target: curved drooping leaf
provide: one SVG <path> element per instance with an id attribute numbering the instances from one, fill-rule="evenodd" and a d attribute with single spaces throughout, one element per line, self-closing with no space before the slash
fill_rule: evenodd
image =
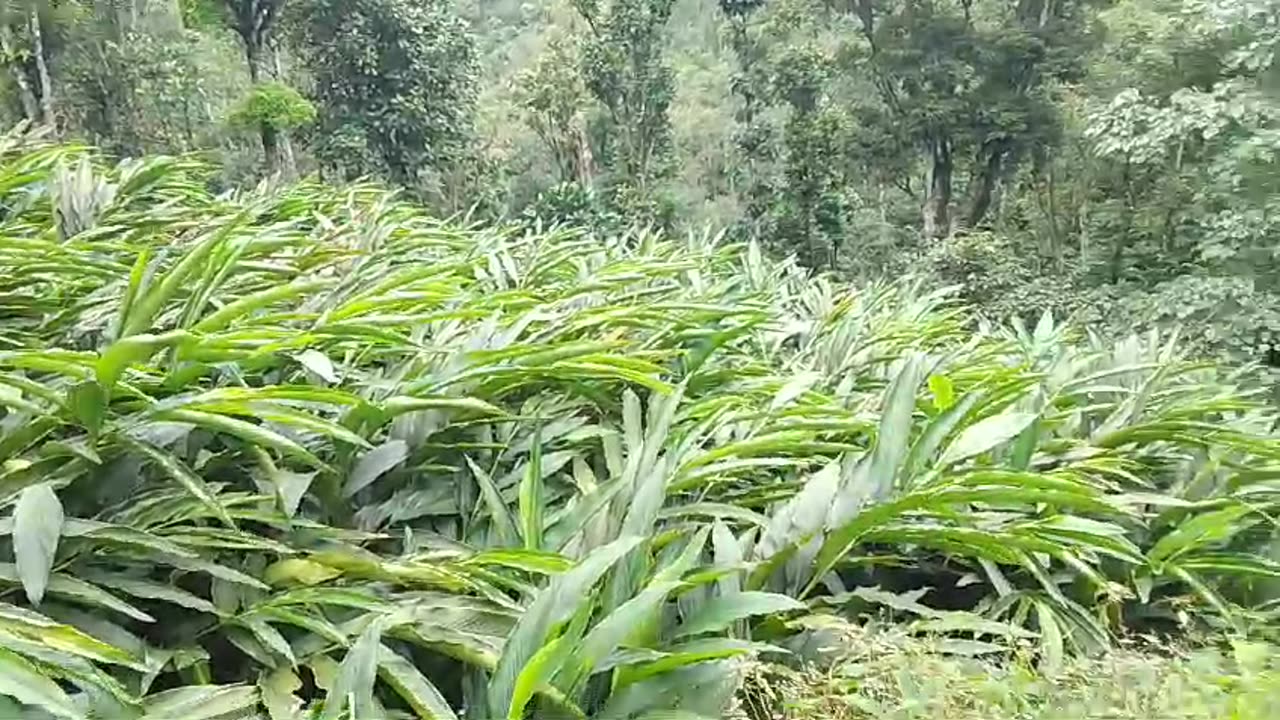
<path id="1" fill-rule="evenodd" d="M 177 688 L 152 695 L 145 701 L 143 720 L 210 720 L 247 712 L 257 707 L 259 700 L 258 690 L 255 686 L 233 685 L 198 685 Z"/>
<path id="2" fill-rule="evenodd" d="M 49 593 L 118 612 L 145 623 L 155 622 L 153 617 L 96 586 L 77 577 L 61 573 L 53 573 L 46 578 L 47 583 L 44 589 Z M 8 563 L 0 563 L 0 581 L 19 582 L 21 575 L 16 566 Z"/>
<path id="3" fill-rule="evenodd" d="M 411 662 L 384 645 L 379 651 L 378 662 L 378 675 L 391 685 L 396 692 L 423 720 L 456 720 L 457 716 L 439 691 Z"/>
<path id="4" fill-rule="evenodd" d="M 751 591 L 716 597 L 704 604 L 695 615 L 685 620 L 673 633 L 676 638 L 690 636 L 723 629 L 739 619 L 760 615 L 790 612 L 805 609 L 805 604 L 787 596 L 771 593 Z"/>
<path id="5" fill-rule="evenodd" d="M 542 428 L 540 423 L 535 425 L 529 461 L 519 485 L 518 502 L 521 534 L 526 550 L 540 550 L 543 545 L 543 538 L 545 507 L 543 484 L 542 439 Z"/>
<path id="6" fill-rule="evenodd" d="M 25 488 L 20 495 L 14 511 L 13 545 L 16 562 L 16 571 L 27 597 L 32 604 L 38 606 L 44 597 L 63 527 L 64 516 L 62 506 L 51 486 L 45 482 Z"/>
<path id="7" fill-rule="evenodd" d="M 552 678 L 558 670 L 565 657 L 573 649 L 566 645 L 577 638 L 562 636 L 550 641 L 537 651 L 526 663 L 519 673 L 513 686 L 512 696 L 507 714 L 507 720 L 520 720 L 524 717 L 526 708 L 536 693 L 548 687 Z"/>
<path id="8" fill-rule="evenodd" d="M 401 463 L 408 457 L 409 451 L 408 445 L 402 440 L 390 440 L 366 452 L 352 470 L 343 487 L 343 495 L 348 496 L 353 495 L 371 484 Z"/>
<path id="9" fill-rule="evenodd" d="M 986 418 L 965 428 L 947 448 L 938 462 L 942 465 L 950 465 L 988 451 L 1011 440 L 1022 432 L 1038 417 L 1035 413 L 1009 412 Z"/>
<path id="10" fill-rule="evenodd" d="M 151 443 L 122 434 L 119 438 L 124 445 L 152 461 L 171 478 L 176 481 L 194 497 L 207 507 L 228 527 L 235 527 L 234 522 L 202 478 L 197 475 L 178 458 Z"/>
<path id="11" fill-rule="evenodd" d="M 111 344 L 101 355 L 96 366 L 96 377 L 104 392 L 109 396 L 124 373 L 131 365 L 146 360 L 159 349 L 191 340 L 192 336 L 184 331 L 177 330 L 158 335 L 140 334 L 124 337 Z"/>
<path id="12" fill-rule="evenodd" d="M 357 717 L 371 716 L 373 703 L 373 688 L 378 670 L 381 648 L 381 637 L 384 629 L 380 620 L 374 619 L 347 652 L 341 664 L 338 676 L 329 694 L 329 699 L 321 716 L 321 720 L 335 720 L 341 717 L 344 710 L 349 709 L 351 715 Z"/>
<path id="13" fill-rule="evenodd" d="M 0 602 L 0 634 L 6 634 L 41 645 L 51 650 L 69 654 L 88 660 L 145 670 L 137 658 L 128 651 L 101 641 L 73 627 L 55 621 L 37 613 Z"/>
<path id="14" fill-rule="evenodd" d="M 0 695 L 7 695 L 25 704 L 43 709 L 56 717 L 71 720 L 87 720 L 87 714 L 73 703 L 71 699 L 62 688 L 26 659 L 0 646 Z"/>

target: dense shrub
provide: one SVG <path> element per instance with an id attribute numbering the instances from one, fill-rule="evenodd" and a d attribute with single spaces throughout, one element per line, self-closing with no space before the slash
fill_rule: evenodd
<path id="1" fill-rule="evenodd" d="M 1046 319 L 1030 330 L 983 330 L 944 294 L 915 284 L 852 289 L 763 258 L 758 247 L 636 234 L 596 237 L 568 229 L 542 233 L 444 224 L 369 188 L 296 187 L 211 196 L 198 163 L 164 157 L 105 170 L 87 161 L 66 172 L 83 151 L 7 140 L 0 150 L 0 631 L 0 691 L 42 718 L 323 718 L 647 717 L 659 710 L 719 718 L 750 659 L 788 640 L 782 620 L 807 611 L 802 599 L 853 615 L 898 593 L 932 633 L 993 647 L 1024 638 L 1044 659 L 1102 650 L 1130 626 L 1163 631 L 1194 624 L 1260 634 L 1272 626 L 1277 458 L 1273 415 L 1226 371 L 1180 360 L 1176 347 L 1155 336 L 1112 343 L 1077 342 Z"/>
<path id="2" fill-rule="evenodd" d="M 296 90 L 278 81 L 256 85 L 230 114 L 229 121 L 234 125 L 241 128 L 256 129 L 261 126 L 267 126 L 277 130 L 288 130 L 308 125 L 316 119 L 316 110 L 314 106 Z"/>

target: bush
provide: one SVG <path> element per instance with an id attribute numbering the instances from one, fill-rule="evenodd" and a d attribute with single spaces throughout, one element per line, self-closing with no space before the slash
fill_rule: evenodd
<path id="1" fill-rule="evenodd" d="M 316 110 L 313 104 L 294 89 L 280 82 L 269 82 L 260 84 L 252 88 L 249 93 L 232 111 L 229 119 L 232 124 L 243 129 L 255 129 L 265 126 L 278 130 L 288 130 L 311 124 L 316 118 Z"/>
<path id="2" fill-rule="evenodd" d="M 539 193 L 536 199 L 521 212 L 521 223 L 531 228 L 542 226 L 567 225 L 609 233 L 621 232 L 623 224 L 622 218 L 607 208 L 605 200 L 592 189 L 572 181 L 555 185 Z"/>
<path id="3" fill-rule="evenodd" d="M 1029 253 L 1018 247 L 1016 241 L 1004 235 L 987 232 L 969 232 L 938 240 L 930 248 L 925 257 L 926 270 L 943 283 L 957 285 L 965 300 L 992 318 L 1003 321 L 1016 317 L 1032 323 L 1046 311 L 1057 317 L 1068 317 L 1085 307 L 1090 298 L 1079 282 L 1079 278 L 1040 267 L 1041 261 L 1034 252 Z"/>

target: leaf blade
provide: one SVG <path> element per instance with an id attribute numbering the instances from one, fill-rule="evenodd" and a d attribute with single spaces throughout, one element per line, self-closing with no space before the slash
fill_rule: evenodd
<path id="1" fill-rule="evenodd" d="M 408 444 L 402 440 L 394 439 L 386 442 L 365 453 L 356 464 L 349 475 L 343 489 L 343 497 L 350 497 L 371 484 L 405 460 L 409 454 Z"/>
<path id="2" fill-rule="evenodd" d="M 33 606 L 39 606 L 46 592 L 64 521 L 63 509 L 58 497 L 49 484 L 43 483 L 25 488 L 21 493 L 14 512 L 14 532 L 13 541 L 17 572 L 27 597 Z"/>

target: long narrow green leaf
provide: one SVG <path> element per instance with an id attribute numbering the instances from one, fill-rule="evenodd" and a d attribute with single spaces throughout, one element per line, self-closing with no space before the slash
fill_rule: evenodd
<path id="1" fill-rule="evenodd" d="M 190 423 L 212 431 L 236 436 L 249 443 L 272 448 L 284 454 L 297 458 L 322 471 L 329 470 L 328 466 L 308 450 L 292 440 L 255 424 L 218 414 L 182 409 L 171 409 L 157 412 L 153 415 L 156 419 Z"/>
<path id="2" fill-rule="evenodd" d="M 365 453 L 356 464 L 349 475 L 343 487 L 343 495 L 349 497 L 372 484 L 380 477 L 390 471 L 404 461 L 409 455 L 408 445 L 402 440 L 392 439 Z"/>
<path id="3" fill-rule="evenodd" d="M 609 568 L 640 543 L 642 538 L 624 537 L 595 550 L 571 570 L 554 578 L 548 586 L 540 592 L 509 636 L 493 675 L 489 690 L 489 705 L 504 717 L 508 716 L 512 705 L 517 677 L 537 651 L 546 643 L 553 627 L 578 612 L 582 604 L 590 601 L 589 590 Z"/>
<path id="4" fill-rule="evenodd" d="M 130 272 L 129 281 L 120 303 L 120 309 L 111 329 L 110 337 L 115 340 L 122 337 L 123 331 L 135 301 L 143 290 L 144 284 L 147 280 L 147 271 L 151 258 L 151 249 L 143 248 L 138 254 Z"/>
<path id="5" fill-rule="evenodd" d="M 258 689 L 254 686 L 232 685 L 201 685 L 176 688 L 149 696 L 144 706 L 145 714 L 141 720 L 210 720 L 244 713 L 256 707 L 259 701 Z"/>
<path id="6" fill-rule="evenodd" d="M 870 480 L 873 486 L 872 498 L 881 498 L 887 495 L 905 459 L 909 445 L 917 391 L 925 376 L 924 359 L 919 355 L 913 354 L 908 357 L 887 391 L 870 467 Z"/>
<path id="7" fill-rule="evenodd" d="M 542 442 L 541 423 L 536 421 L 529 461 L 519 488 L 519 506 L 521 522 L 521 532 L 527 550 L 538 550 L 542 548 L 544 506 L 542 474 Z"/>
<path id="8" fill-rule="evenodd" d="M 88 720 L 88 716 L 73 703 L 71 699 L 59 686 L 23 657 L 0 646 L 0 694 L 15 698 L 22 703 L 43 709 L 57 717 L 72 720 Z"/>
<path id="9" fill-rule="evenodd" d="M 185 331 L 175 330 L 160 335 L 146 334 L 132 335 L 116 341 L 103 352 L 96 365 L 96 377 L 104 392 L 110 394 L 124 373 L 131 365 L 149 358 L 159 349 L 190 341 L 192 336 Z"/>
<path id="10" fill-rule="evenodd" d="M 1037 415 L 1033 413 L 1010 412 L 986 418 L 964 429 L 960 434 L 948 447 L 939 461 L 940 465 L 950 465 L 988 451 L 1016 437 L 1036 419 Z"/>
<path id="11" fill-rule="evenodd" d="M 561 636 L 547 643 L 533 655 L 521 670 L 516 679 L 513 690 L 513 694 L 507 716 L 507 720 L 522 720 L 526 707 L 536 693 L 545 687 L 558 669 L 558 663 L 562 658 L 562 650 L 568 638 Z"/>
<path id="12" fill-rule="evenodd" d="M 156 583 L 147 580 L 127 577 L 114 573 L 108 573 L 91 570 L 78 571 L 82 578 L 131 596 L 144 599 L 164 601 L 176 605 L 215 615 L 221 614 L 212 603 L 173 585 Z"/>
<path id="13" fill-rule="evenodd" d="M 439 690 L 411 663 L 402 656 L 383 645 L 380 649 L 378 659 L 378 673 L 413 710 L 422 720 L 457 720 L 457 717 Z"/>
<path id="14" fill-rule="evenodd" d="M 292 298 L 305 296 L 330 287 L 335 283 L 331 280 L 313 280 L 274 287 L 239 298 L 200 320 L 190 328 L 193 332 L 210 333 L 224 329 L 235 320 L 261 309 Z"/>
<path id="15" fill-rule="evenodd" d="M 52 650 L 64 652 L 90 660 L 146 670 L 131 653 L 98 640 L 70 626 L 56 622 L 42 615 L 0 602 L 0 631 L 43 645 Z"/>
<path id="16" fill-rule="evenodd" d="M 77 577 L 61 573 L 55 573 L 48 576 L 47 593 L 73 599 L 77 601 L 116 611 L 142 622 L 150 623 L 155 621 L 153 617 L 96 586 Z M 19 582 L 20 574 L 16 566 L 8 563 L 0 563 L 0 581 Z"/>
<path id="17" fill-rule="evenodd" d="M 196 499 L 204 505 L 220 520 L 228 527 L 234 528 L 235 524 L 229 514 L 203 480 L 178 458 L 163 450 L 145 441 L 123 434 L 116 436 L 119 442 L 150 460 L 168 476 L 176 481 Z"/>
<path id="18" fill-rule="evenodd" d="M 124 325 L 121 337 L 126 338 L 143 332 L 152 326 L 158 313 L 184 286 L 192 274 L 198 271 L 210 254 L 233 232 L 240 226 L 244 218 L 238 218 L 229 222 L 192 247 L 173 268 L 151 285 L 130 309 L 127 321 Z"/>
<path id="19" fill-rule="evenodd" d="M 740 619 L 758 615 L 787 612 L 805 609 L 804 604 L 784 595 L 760 592 L 743 592 L 715 598 L 705 604 L 694 616 L 689 618 L 675 630 L 674 637 L 679 638 L 722 629 Z"/>
<path id="20" fill-rule="evenodd" d="M 489 474 L 477 465 L 468 455 L 464 458 L 480 490 L 482 499 L 488 509 L 490 518 L 500 544 L 505 547 L 513 546 L 518 536 L 515 525 L 508 508 L 500 493 Z"/>
<path id="21" fill-rule="evenodd" d="M 337 680 L 328 697 L 321 720 L 336 720 L 341 717 L 344 710 L 349 709 L 352 717 L 370 717 L 373 703 L 373 689 L 377 673 L 383 628 L 378 620 L 373 620 L 345 656 Z"/>

